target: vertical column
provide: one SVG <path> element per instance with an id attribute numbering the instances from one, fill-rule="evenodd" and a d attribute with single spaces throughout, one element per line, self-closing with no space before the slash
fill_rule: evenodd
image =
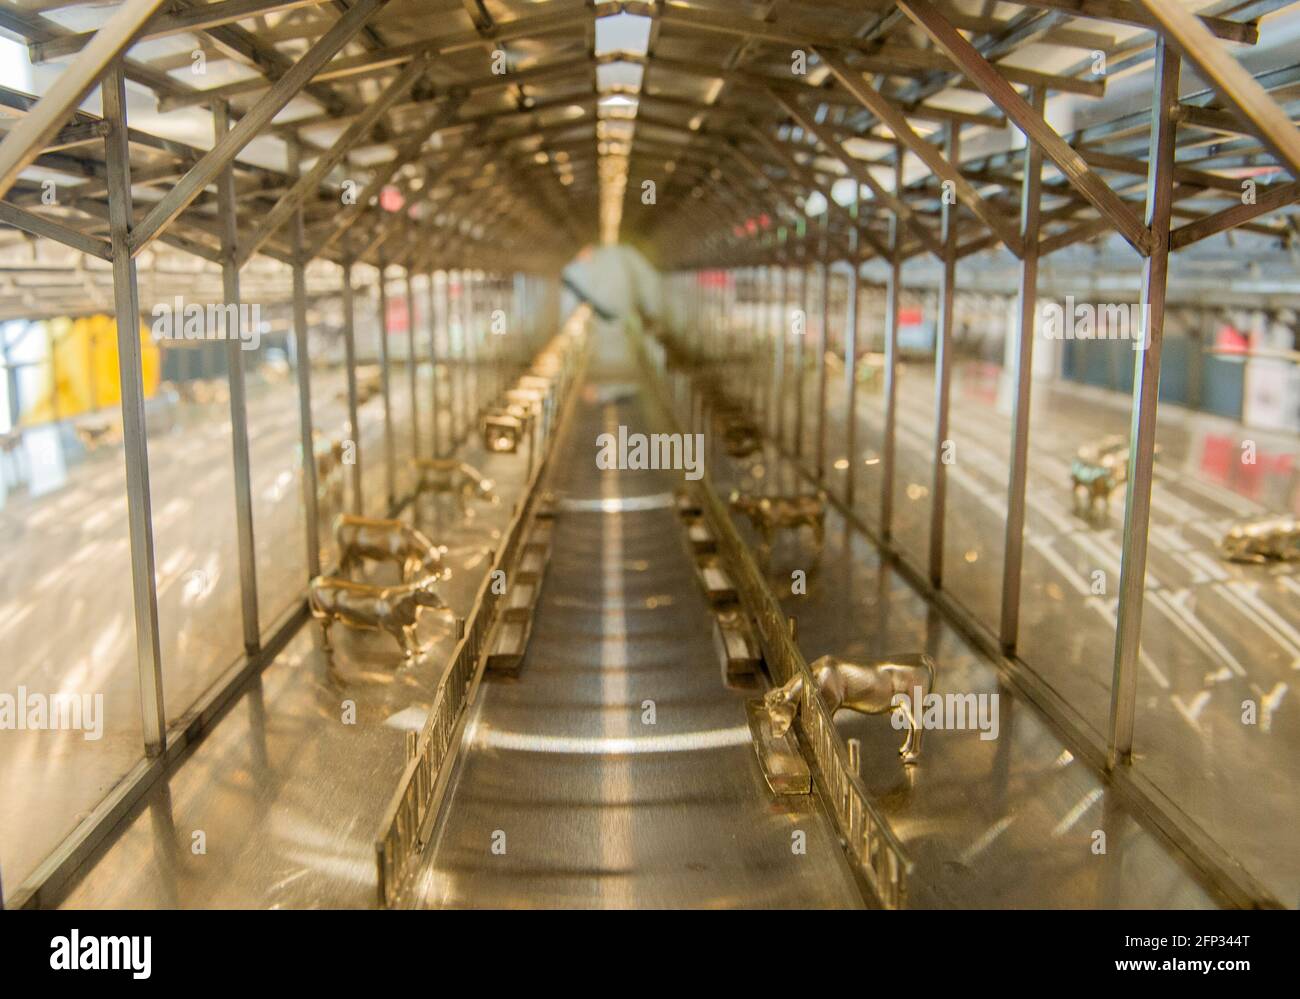
<path id="1" fill-rule="evenodd" d="M 826 460 L 826 439 L 827 373 L 826 358 L 829 329 L 831 293 L 831 263 L 827 238 L 824 234 L 821 247 L 822 305 L 816 345 L 816 356 L 818 376 L 817 389 L 817 415 L 814 465 L 816 477 L 819 483 L 824 479 Z M 823 228 L 828 228 L 830 207 L 828 198 L 827 216 L 823 223 Z"/>
<path id="2" fill-rule="evenodd" d="M 754 288 L 757 301 L 755 324 L 758 364 L 756 375 L 756 395 L 753 411 L 760 423 L 766 420 L 771 404 L 771 357 L 770 320 L 772 289 L 772 270 L 770 264 L 760 268 L 761 280 L 756 272 Z"/>
<path id="3" fill-rule="evenodd" d="M 774 408 L 775 422 L 773 430 L 774 438 L 779 449 L 784 446 L 786 403 L 785 397 L 786 387 L 785 383 L 786 353 L 791 320 L 789 305 L 789 269 L 787 261 L 783 259 L 780 266 L 781 288 L 776 318 L 775 365 L 776 370 Z"/>
<path id="4" fill-rule="evenodd" d="M 463 304 L 462 317 L 462 333 L 466 376 L 468 388 L 464 397 L 466 408 L 464 415 L 464 428 L 466 435 L 474 434 L 480 405 L 480 388 L 479 384 L 477 332 L 478 323 L 476 314 L 478 295 L 476 288 L 477 276 L 474 270 L 462 271 Z"/>
<path id="5" fill-rule="evenodd" d="M 436 307 L 435 284 L 435 271 L 431 268 L 427 276 L 429 351 L 431 375 L 431 387 L 430 402 L 432 418 L 431 423 L 431 448 L 430 457 L 435 458 L 443 457 L 442 440 L 440 430 L 437 334 L 438 317 Z"/>
<path id="6" fill-rule="evenodd" d="M 1147 555 L 1158 396 L 1168 262 L 1176 124 L 1171 114 L 1178 105 L 1179 58 L 1159 36 L 1155 54 L 1156 74 L 1147 188 L 1146 220 L 1153 237 L 1152 251 L 1144 265 L 1141 298 L 1145 345 L 1136 355 L 1117 629 L 1111 695 L 1107 761 L 1110 768 L 1131 762 Z"/>
<path id="7" fill-rule="evenodd" d="M 303 497 L 307 546 L 306 551 L 308 575 L 311 579 L 320 574 L 319 495 L 311 402 L 311 372 L 309 334 L 307 323 L 305 268 L 305 225 L 303 208 L 299 204 L 290 223 L 292 259 L 292 300 L 299 403 L 300 441 Z M 295 178 L 299 175 L 300 147 L 296 140 L 289 143 L 290 176 Z"/>
<path id="8" fill-rule="evenodd" d="M 843 351 L 845 386 L 845 452 L 848 463 L 844 491 L 844 501 L 849 510 L 853 508 L 858 461 L 857 446 L 857 413 L 856 398 L 857 388 L 856 365 L 860 283 L 859 272 L 857 218 L 855 209 L 851 219 L 849 239 L 849 260 L 850 268 L 846 290 L 846 313 Z M 855 184 L 854 205 L 856 210 L 857 189 Z"/>
<path id="9" fill-rule="evenodd" d="M 221 234 L 222 279 L 226 321 L 225 340 L 231 421 L 238 553 L 244 644 L 247 651 L 254 652 L 260 647 L 260 634 L 251 491 L 250 459 L 241 331 L 239 273 L 237 258 L 237 221 L 233 166 L 229 161 L 218 176 L 217 184 L 219 221 Z M 215 138 L 218 142 L 230 128 L 229 105 L 218 99 L 213 105 Z M 232 311 L 236 329 L 230 330 Z"/>
<path id="10" fill-rule="evenodd" d="M 954 196 L 941 196 L 941 240 L 942 251 L 938 325 L 936 334 L 935 385 L 935 435 L 932 496 L 929 542 L 929 577 L 932 585 L 938 589 L 942 584 L 947 475 L 944 454 L 949 435 L 949 411 L 957 239 L 955 228 L 956 205 Z M 960 124 L 951 121 L 947 126 L 947 157 L 956 169 L 960 169 Z"/>
<path id="11" fill-rule="evenodd" d="M 389 343 L 389 313 L 387 291 L 387 267 L 385 257 L 381 254 L 378 263 L 378 305 L 379 317 L 378 332 L 384 429 L 386 507 L 389 511 L 396 504 L 395 445 L 392 418 Z"/>
<path id="12" fill-rule="evenodd" d="M 420 455 L 420 428 L 419 421 L 416 322 L 416 304 L 412 272 L 408 264 L 405 270 L 405 289 L 408 325 L 408 374 L 410 398 L 412 454 L 412 459 L 417 459 Z"/>
<path id="13" fill-rule="evenodd" d="M 349 421 L 348 433 L 350 438 L 352 462 L 349 466 L 350 471 L 352 508 L 352 513 L 360 516 L 363 512 L 362 475 L 362 451 L 360 437 L 356 365 L 355 318 L 355 297 L 352 278 L 352 260 L 346 259 L 342 266 L 342 311 Z"/>
<path id="14" fill-rule="evenodd" d="M 143 736 L 147 756 L 160 756 L 166 749 L 166 726 L 161 665 L 149 470 L 140 337 L 141 326 L 136 267 L 128 246 L 132 217 L 132 202 L 123 67 L 120 59 L 113 63 L 103 81 L 103 111 L 109 129 L 105 138 L 106 168 L 120 387 L 137 664 Z"/>
<path id="15" fill-rule="evenodd" d="M 807 242 L 803 242 L 800 250 L 803 262 L 801 269 L 801 302 L 802 322 L 794 344 L 794 362 L 795 374 L 794 397 L 793 453 L 796 459 L 802 456 L 803 448 L 805 369 L 805 345 L 808 333 L 811 282 L 814 265 L 808 254 Z"/>
<path id="16" fill-rule="evenodd" d="M 492 344 L 493 372 L 493 383 L 492 400 L 498 399 L 505 390 L 505 337 L 514 332 L 515 317 L 508 305 L 506 278 L 502 273 L 493 276 L 494 301 L 494 314 L 489 316 L 489 335 L 493 336 Z M 495 311 L 500 311 L 501 315 L 500 323 L 496 321 Z"/>
<path id="17" fill-rule="evenodd" d="M 1013 403 L 1011 452 L 1004 550 L 1000 630 L 999 639 L 1005 651 L 1013 652 L 1017 643 L 1022 569 L 1030 403 L 1039 251 L 1039 222 L 1041 194 L 1042 151 L 1033 141 L 1027 141 L 1024 149 L 1020 222 L 1022 253 L 1016 315 L 1015 397 Z M 1046 104 L 1043 88 L 1034 88 L 1030 93 L 1032 107 L 1041 115 Z"/>
<path id="18" fill-rule="evenodd" d="M 455 327 L 452 316 L 452 297 L 453 271 L 447 268 L 444 272 L 443 293 L 443 310 L 448 379 L 448 430 L 447 453 L 450 454 L 456 450 L 459 437 L 460 358 L 455 339 Z"/>
<path id="19" fill-rule="evenodd" d="M 882 473 L 880 507 L 881 535 L 886 542 L 892 538 L 892 522 L 897 398 L 899 299 L 901 288 L 901 219 L 895 212 L 890 219 L 890 266 L 886 288 L 885 377 L 884 393 L 885 403 L 881 464 Z M 895 193 L 902 198 L 903 157 L 901 147 L 896 154 L 895 173 Z"/>

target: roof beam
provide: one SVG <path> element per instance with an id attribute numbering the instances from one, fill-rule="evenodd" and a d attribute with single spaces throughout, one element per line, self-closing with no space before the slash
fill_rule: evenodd
<path id="1" fill-rule="evenodd" d="M 999 210 L 985 201 L 971 183 L 963 177 L 958 167 L 947 160 L 938 148 L 923 138 L 912 129 L 906 115 L 866 81 L 860 72 L 851 67 L 838 54 L 818 48 L 818 53 L 841 85 L 893 132 L 896 138 L 914 154 L 936 175 L 953 186 L 956 196 L 978 218 L 1018 257 L 1022 252 L 1022 242 L 1018 233 L 1007 223 Z M 960 127 L 954 123 L 951 128 Z"/>
<path id="2" fill-rule="evenodd" d="M 430 61 L 428 55 L 412 60 L 360 117 L 356 118 L 327 151 L 317 158 L 310 170 L 306 171 L 269 211 L 252 236 L 241 249 L 241 263 L 247 261 L 281 226 L 285 224 L 308 195 L 317 191 L 322 181 L 381 117 L 386 114 L 395 102 L 413 86 L 428 69 Z"/>
<path id="3" fill-rule="evenodd" d="M 1010 0 L 1020 5 L 1061 11 L 1075 17 L 1082 17 L 1156 30 L 1159 21 L 1140 6 L 1121 0 Z M 1258 40 L 1258 30 L 1254 24 L 1237 22 L 1222 18 L 1206 16 L 1198 17 L 1189 13 L 1188 16 L 1199 20 L 1208 34 L 1221 39 L 1248 44 L 1255 44 Z"/>
<path id="4" fill-rule="evenodd" d="M 57 133 L 104 74 L 112 62 L 129 47 L 145 23 L 164 0 L 125 0 L 68 68 L 60 74 L 34 108 L 0 142 L 0 197 L 7 193 L 24 168 L 30 164 Z"/>
<path id="5" fill-rule="evenodd" d="M 144 218 L 132 231 L 130 241 L 132 254 L 137 255 L 153 241 L 167 225 L 175 219 L 246 145 L 305 87 L 317 70 L 361 30 L 372 15 L 384 6 L 389 0 L 358 0 L 357 4 L 334 24 L 332 28 L 294 64 L 240 120 L 234 127 L 224 133 L 211 149 Z"/>
<path id="6" fill-rule="evenodd" d="M 1147 12 L 1175 48 L 1190 61 L 1228 104 L 1249 123 L 1264 144 L 1295 177 L 1300 178 L 1300 133 L 1283 108 L 1278 105 L 1251 74 L 1222 46 L 1218 44 L 1203 22 L 1194 15 L 1170 0 L 1135 0 L 1142 10 Z"/>
<path id="7" fill-rule="evenodd" d="M 1016 91 L 996 67 L 987 60 L 926 0 L 898 0 L 899 5 L 911 20 L 957 63 L 961 68 L 1032 142 L 1038 145 L 1070 182 L 1117 230 L 1143 257 L 1150 254 L 1153 241 L 1149 230 L 1133 208 L 1115 193 L 1086 162 Z"/>
<path id="8" fill-rule="evenodd" d="M 1172 230 L 1170 234 L 1170 250 L 1177 250 L 1213 235 L 1239 226 L 1257 217 L 1277 210 L 1300 200 L 1300 182 L 1276 185 L 1261 192 L 1254 203 L 1246 205 L 1239 204 L 1213 214 L 1205 216 Z"/>
<path id="9" fill-rule="evenodd" d="M 784 107 L 804 130 L 815 137 L 833 155 L 841 160 L 854 178 L 869 188 L 878 201 L 888 206 L 917 236 L 928 249 L 937 256 L 942 255 L 942 249 L 935 235 L 923 224 L 915 211 L 902 200 L 900 191 L 892 193 L 884 189 L 871 173 L 870 169 L 862 165 L 844 149 L 828 128 L 815 122 L 801 106 L 776 91 L 772 91 L 771 95 L 774 101 Z"/>

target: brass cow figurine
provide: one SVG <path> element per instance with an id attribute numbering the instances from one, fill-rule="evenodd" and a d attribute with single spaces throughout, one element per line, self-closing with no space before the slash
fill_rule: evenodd
<path id="1" fill-rule="evenodd" d="M 314 456 L 316 472 L 318 502 L 338 508 L 342 506 L 343 496 L 343 470 L 345 454 L 343 441 L 336 439 L 327 441 L 314 437 Z"/>
<path id="2" fill-rule="evenodd" d="M 418 611 L 422 606 L 444 611 L 448 607 L 435 590 L 438 576 L 432 575 L 410 582 L 391 586 L 376 586 L 334 577 L 318 576 L 309 584 L 309 608 L 313 617 L 322 623 L 325 650 L 331 650 L 330 629 L 335 620 L 355 629 L 388 632 L 398 642 L 406 659 L 412 659 L 418 650 L 416 627 Z"/>
<path id="3" fill-rule="evenodd" d="M 759 497 L 743 495 L 734 490 L 729 497 L 731 508 L 746 516 L 762 536 L 764 549 L 770 552 L 776 530 L 783 528 L 797 529 L 801 526 L 811 526 L 818 549 L 823 546 L 825 531 L 824 527 L 827 496 L 826 491 L 819 491 L 814 495 L 800 495 L 780 497 Z"/>
<path id="4" fill-rule="evenodd" d="M 1098 442 L 1080 447 L 1072 463 L 1070 472 L 1076 509 L 1088 513 L 1095 513 L 1099 500 L 1105 509 L 1109 509 L 1110 496 L 1117 487 L 1127 481 L 1128 449 L 1126 438 L 1114 434 Z"/>
<path id="5" fill-rule="evenodd" d="M 1225 558 L 1232 561 L 1263 564 L 1272 561 L 1285 561 L 1300 560 L 1300 522 L 1294 516 L 1282 515 L 1235 524 L 1225 535 L 1220 544 L 1220 551 Z"/>
<path id="6" fill-rule="evenodd" d="M 915 764 L 919 758 L 923 730 L 917 721 L 923 705 L 911 703 L 919 688 L 921 698 L 928 696 L 932 689 L 936 667 L 932 657 L 923 653 L 911 653 L 860 662 L 832 655 L 824 655 L 810 664 L 817 691 L 832 717 L 842 707 L 868 715 L 885 714 L 900 709 L 908 724 L 908 735 L 898 751 L 904 764 Z M 769 717 L 773 734 L 779 737 L 787 732 L 798 714 L 804 693 L 804 675 L 797 672 L 784 686 L 767 691 L 763 703 Z"/>
<path id="7" fill-rule="evenodd" d="M 724 444 L 727 454 L 732 457 L 741 458 L 749 457 L 762 447 L 762 435 L 757 425 L 745 417 L 737 417 L 727 420 L 724 429 Z"/>
<path id="8" fill-rule="evenodd" d="M 436 546 L 422 532 L 400 520 L 375 518 L 344 514 L 335 519 L 334 534 L 340 553 L 340 571 L 346 574 L 366 560 L 395 562 L 401 570 L 403 582 L 418 576 L 434 575 L 442 581 L 450 577 L 450 569 L 443 565 L 446 546 Z"/>
<path id="9" fill-rule="evenodd" d="M 495 505 L 500 503 L 493 480 L 486 478 L 470 465 L 455 458 L 439 459 L 415 459 L 414 464 L 417 475 L 417 492 L 452 493 L 456 494 L 462 514 L 467 513 L 469 501 L 475 497 Z"/>

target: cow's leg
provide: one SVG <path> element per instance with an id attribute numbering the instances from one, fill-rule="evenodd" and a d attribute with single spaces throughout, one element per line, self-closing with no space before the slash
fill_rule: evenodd
<path id="1" fill-rule="evenodd" d="M 392 635 L 401 648 L 405 659 L 409 660 L 413 658 L 415 654 L 414 643 L 408 631 L 408 626 L 390 624 L 385 626 L 385 630 Z"/>
<path id="2" fill-rule="evenodd" d="M 326 651 L 332 651 L 333 647 L 330 636 L 330 629 L 333 621 L 328 617 L 320 618 L 323 640 L 323 649 Z"/>
<path id="3" fill-rule="evenodd" d="M 917 723 L 916 718 L 909 700 L 905 698 L 899 700 L 897 709 L 902 711 L 908 724 L 908 732 L 903 744 L 899 750 L 899 754 L 905 764 L 915 763 L 920 750 L 920 728 Z"/>

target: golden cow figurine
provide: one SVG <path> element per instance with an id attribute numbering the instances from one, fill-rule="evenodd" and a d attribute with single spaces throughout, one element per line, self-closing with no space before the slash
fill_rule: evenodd
<path id="1" fill-rule="evenodd" d="M 1224 536 L 1220 544 L 1220 550 L 1224 558 L 1232 561 L 1263 564 L 1272 561 L 1289 561 L 1300 560 L 1300 522 L 1294 516 L 1282 515 L 1263 518 L 1233 525 Z"/>
<path id="2" fill-rule="evenodd" d="M 736 417 L 727 421 L 724 428 L 724 448 L 730 457 L 744 458 L 749 457 L 762 447 L 762 436 L 758 426 L 746 417 Z"/>
<path id="3" fill-rule="evenodd" d="M 75 425 L 75 432 L 80 442 L 87 451 L 92 450 L 108 444 L 116 444 L 121 438 L 120 428 L 110 419 L 108 420 L 83 420 Z"/>
<path id="4" fill-rule="evenodd" d="M 1116 488 L 1126 482 L 1129 452 L 1127 439 L 1119 435 L 1111 435 L 1097 442 L 1080 447 L 1072 463 L 1070 472 L 1076 509 L 1088 513 L 1095 513 L 1099 500 L 1105 509 L 1109 508 L 1110 497 Z"/>
<path id="5" fill-rule="evenodd" d="M 403 582 L 418 576 L 433 575 L 442 580 L 450 577 L 450 569 L 444 566 L 443 559 L 447 550 L 445 546 L 436 546 L 422 532 L 400 520 L 343 514 L 335 519 L 334 534 L 340 553 L 340 572 L 348 574 L 365 560 L 395 562 L 401 570 Z"/>
<path id="6" fill-rule="evenodd" d="M 746 516 L 762 537 L 764 549 L 770 552 L 775 533 L 779 529 L 787 528 L 796 530 L 805 525 L 811 527 L 818 550 L 823 546 L 825 531 L 824 527 L 827 497 L 826 491 L 819 491 L 813 495 L 801 495 L 778 497 L 759 497 L 743 495 L 734 490 L 729 497 L 731 508 Z"/>
<path id="7" fill-rule="evenodd" d="M 417 494 L 427 491 L 435 493 L 456 493 L 462 514 L 467 513 L 469 501 L 475 498 L 489 502 L 495 505 L 500 503 L 493 480 L 486 478 L 470 465 L 455 458 L 438 459 L 414 459 L 414 465 L 417 475 Z"/>
<path id="8" fill-rule="evenodd" d="M 908 725 L 908 734 L 898 752 L 905 764 L 914 764 L 919 758 L 923 728 L 916 722 L 923 705 L 914 701 L 927 697 L 932 690 L 936 666 L 929 654 L 912 653 L 884 657 L 860 662 L 833 655 L 824 655 L 810 664 L 817 692 L 832 717 L 841 707 L 871 716 L 901 710 Z M 787 732 L 798 714 L 804 694 L 804 674 L 797 672 L 784 686 L 767 691 L 763 703 L 769 717 L 773 734 L 779 738 Z"/>
<path id="9" fill-rule="evenodd" d="M 343 492 L 342 470 L 344 463 L 344 443 L 340 440 L 324 440 L 314 437 L 313 443 L 316 472 L 318 502 L 327 503 L 339 508 L 342 504 Z"/>
<path id="10" fill-rule="evenodd" d="M 388 632 L 399 644 L 405 658 L 412 659 L 418 650 L 416 628 L 418 611 L 422 606 L 444 611 L 448 607 L 436 591 L 437 575 L 430 575 L 410 582 L 389 586 L 377 586 L 335 577 L 317 576 L 309 584 L 309 606 L 312 616 L 322 624 L 325 650 L 331 650 L 330 629 L 335 620 L 355 629 Z"/>

